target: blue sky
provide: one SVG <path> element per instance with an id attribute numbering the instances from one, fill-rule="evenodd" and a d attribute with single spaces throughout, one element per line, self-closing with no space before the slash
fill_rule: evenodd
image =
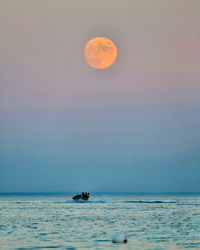
<path id="1" fill-rule="evenodd" d="M 0 27 L 3 34 L 0 38 L 0 186 L 0 192 L 84 191 L 137 192 L 200 192 L 200 66 L 200 5 L 199 1 L 149 1 L 123 1 L 123 7 L 120 1 L 104 1 L 100 3 L 88 1 L 77 1 L 69 4 L 65 1 L 45 1 L 39 4 L 34 1 L 25 2 L 4 1 L 0 2 Z M 97 70 L 88 66 L 84 60 L 84 47 L 88 40 L 96 36 L 106 36 L 114 41 L 118 49 L 118 57 L 116 63 L 106 70 Z"/>

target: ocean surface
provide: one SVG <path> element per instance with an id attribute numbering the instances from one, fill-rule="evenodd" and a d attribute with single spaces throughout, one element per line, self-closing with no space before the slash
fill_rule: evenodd
<path id="1" fill-rule="evenodd" d="M 154 194 L 150 195 L 122 194 L 118 195 L 110 194 L 105 194 L 97 195 L 91 194 L 90 200 L 86 202 L 76 202 L 71 199 L 71 195 L 0 195 L 0 249 L 47 249 L 51 248 L 60 249 L 141 249 L 157 250 L 168 249 L 200 249 L 200 195 L 174 195 Z M 112 243 L 112 236 L 118 232 L 124 232 L 128 238 L 128 243 L 124 244 L 120 244 Z"/>

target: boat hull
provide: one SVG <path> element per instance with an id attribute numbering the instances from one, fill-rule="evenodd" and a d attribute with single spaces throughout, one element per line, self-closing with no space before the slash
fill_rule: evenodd
<path id="1" fill-rule="evenodd" d="M 71 198 L 74 200 L 79 201 L 80 200 L 85 201 L 89 199 L 89 196 L 83 197 L 81 195 L 77 195 Z"/>

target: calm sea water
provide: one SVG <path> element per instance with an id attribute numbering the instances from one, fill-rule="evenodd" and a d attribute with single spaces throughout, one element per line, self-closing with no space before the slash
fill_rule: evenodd
<path id="1" fill-rule="evenodd" d="M 0 196 L 0 249 L 46 249 L 50 248 L 73 249 L 147 249 L 153 250 L 170 249 L 200 249 L 200 195 L 132 195 L 128 194 L 120 195 L 92 195 L 90 201 L 80 203 L 72 201 L 71 196 L 49 195 L 33 196 Z M 116 244 L 112 243 L 112 236 L 117 232 L 124 232 L 128 238 L 128 244 Z"/>

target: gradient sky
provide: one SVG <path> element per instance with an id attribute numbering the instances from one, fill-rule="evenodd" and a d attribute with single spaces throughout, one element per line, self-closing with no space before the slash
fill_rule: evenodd
<path id="1" fill-rule="evenodd" d="M 99 1 L 79 0 L 75 1 L 57 0 L 17 0 L 0 0 L 0 7 L 0 192 L 80 191 L 143 192 L 200 192 L 200 0 L 195 0 L 136 0 L 103 0 Z M 118 48 L 118 57 L 116 63 L 106 70 L 96 70 L 87 65 L 84 59 L 84 48 L 87 41 L 96 36 L 105 36 L 112 40 Z"/>

